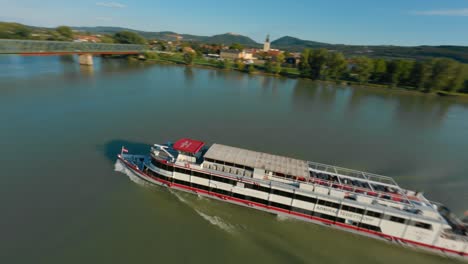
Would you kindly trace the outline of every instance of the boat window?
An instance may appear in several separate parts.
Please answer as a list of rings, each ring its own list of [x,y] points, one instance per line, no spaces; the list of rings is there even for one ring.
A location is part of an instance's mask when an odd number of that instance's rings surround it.
[[[200,178],[209,179],[211,178],[209,174],[207,174],[195,171],[192,171],[192,176],[198,177]]]
[[[173,172],[174,171],[174,167],[173,166],[165,165],[167,164],[162,164],[162,168],[165,170]]]
[[[204,190],[209,191],[209,187],[204,185],[193,183],[191,183],[191,186],[194,188],[200,189]]]
[[[395,222],[404,224],[406,221],[406,219],[399,217],[388,215],[384,215],[384,219],[389,220]]]
[[[371,211],[368,210],[364,213],[368,216],[375,217],[377,218],[381,218],[382,217],[382,213]]]
[[[185,181],[177,179],[174,179],[174,183],[184,185],[186,186],[190,186],[190,182]]]
[[[272,194],[278,195],[286,197],[291,198],[293,197],[293,193],[285,191],[274,189],[272,189]]]
[[[270,206],[276,207],[279,208],[286,210],[289,210],[287,211],[291,210],[291,206],[282,204],[280,203],[270,201]]]
[[[234,193],[233,192],[233,196],[236,198],[245,200],[245,198],[246,196],[242,194]]]
[[[212,192],[213,192],[224,195],[230,196],[231,194],[231,192],[226,190],[214,188],[212,188]]]
[[[151,164],[159,168],[160,168],[161,164],[162,163],[157,162],[154,158],[151,158]]]
[[[358,226],[361,228],[371,230],[377,232],[381,232],[381,228],[377,226],[375,226],[363,223],[360,223]]]
[[[264,205],[268,204],[268,201],[260,198],[254,197],[249,197],[250,199],[248,200],[250,200],[257,203],[264,204]]]
[[[249,184],[245,183],[243,187],[251,189],[264,192],[268,193],[270,192],[270,188],[269,187],[265,187],[258,184]]]
[[[315,212],[314,211],[313,216],[325,219],[330,221],[334,221],[338,218],[337,217],[321,213]]]
[[[297,194],[296,193],[294,199],[298,199],[299,200],[308,202],[313,203],[315,204],[317,201],[317,199],[312,197],[305,196]]]
[[[318,200],[318,204],[334,208],[339,208],[340,206],[340,204],[329,201],[323,200]]]
[[[237,181],[222,177],[214,176],[213,174],[212,179],[214,181],[230,184],[235,185]]]
[[[430,224],[425,223],[416,221],[410,221],[410,225],[412,225],[419,228],[430,230],[432,230],[432,225]]]
[[[309,210],[296,207],[291,207],[291,211],[292,211],[303,214],[308,215],[313,215],[313,212]]]
[[[188,170],[176,167],[175,170],[176,172],[184,174],[190,174],[190,171]]]
[[[341,209],[347,211],[356,213],[360,214],[364,214],[364,209],[354,207],[346,205],[342,205]]]

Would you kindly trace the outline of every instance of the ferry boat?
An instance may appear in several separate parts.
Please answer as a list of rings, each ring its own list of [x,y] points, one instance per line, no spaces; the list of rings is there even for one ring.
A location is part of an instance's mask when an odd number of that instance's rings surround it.
[[[468,224],[455,217],[444,205],[427,200],[422,193],[401,188],[392,178],[375,174],[270,154],[219,144],[206,145],[201,141],[185,138],[172,143],[154,144],[148,155],[132,155],[123,147],[118,159],[130,170],[140,178],[150,183],[180,190],[235,204],[316,223],[371,237],[382,239],[403,245],[468,259]]]

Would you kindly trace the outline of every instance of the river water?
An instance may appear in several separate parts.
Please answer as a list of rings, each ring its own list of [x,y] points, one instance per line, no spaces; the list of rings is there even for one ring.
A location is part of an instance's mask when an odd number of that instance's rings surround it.
[[[402,187],[425,191],[429,198],[446,204],[459,214],[468,208],[468,105],[445,98],[437,98],[396,91],[389,92],[373,88],[340,86],[309,81],[247,75],[242,73],[164,65],[149,65],[125,60],[96,59],[94,67],[79,67],[75,58],[2,56],[0,60],[0,213],[0,263],[399,263],[450,263],[454,260],[406,249],[362,237],[245,208],[145,185],[115,170],[115,156],[123,144],[132,152],[146,152],[150,144],[186,137],[215,142],[393,176]]]

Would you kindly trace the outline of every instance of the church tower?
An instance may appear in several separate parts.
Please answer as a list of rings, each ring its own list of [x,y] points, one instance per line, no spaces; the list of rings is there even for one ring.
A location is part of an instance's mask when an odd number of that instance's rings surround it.
[[[270,49],[270,38],[268,34],[264,43],[263,51],[266,52],[268,52]]]

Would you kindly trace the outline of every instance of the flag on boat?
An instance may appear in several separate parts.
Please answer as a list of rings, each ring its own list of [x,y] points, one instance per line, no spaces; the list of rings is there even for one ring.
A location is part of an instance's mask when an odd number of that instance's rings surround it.
[[[128,149],[126,149],[126,148],[122,146],[121,152],[124,153],[128,153]]]

